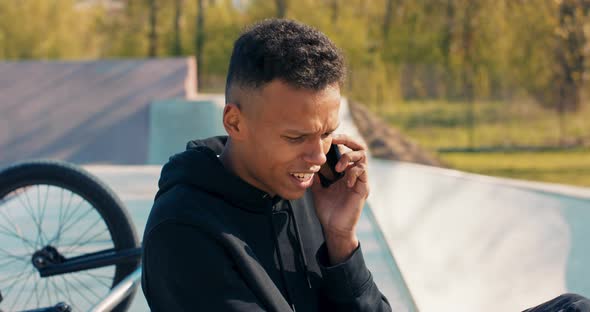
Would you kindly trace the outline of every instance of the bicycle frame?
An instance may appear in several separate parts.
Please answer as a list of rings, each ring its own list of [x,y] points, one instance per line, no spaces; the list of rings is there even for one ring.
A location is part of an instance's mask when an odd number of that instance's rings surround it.
[[[88,312],[105,312],[110,311],[125,299],[139,283],[141,278],[141,265],[136,270],[125,278],[110,291],[105,298],[104,298],[96,305]],[[21,311],[24,312],[64,312],[60,307],[68,306],[62,303],[52,307],[41,308],[33,310]]]
[[[125,278],[111,290],[107,296],[89,312],[101,312],[110,311],[127,297],[140,281],[142,268],[140,265],[136,270]]]
[[[118,251],[111,249],[96,252],[66,259],[58,263],[50,263],[38,269],[41,277],[45,277],[91,269],[123,263],[131,261],[141,256],[141,248],[132,248]],[[98,303],[95,307],[90,310],[92,312],[101,312],[110,311],[126,298],[132,291],[139,282],[141,277],[141,265],[136,270],[126,277],[114,287],[110,291],[105,298]],[[24,311],[22,312],[62,312],[61,308],[68,305],[61,305],[59,304],[53,307],[42,308],[34,310]]]
[[[49,264],[44,267],[38,269],[41,277],[47,277],[62,274],[97,268],[132,261],[141,256],[141,248],[135,248],[133,249],[127,249],[118,251],[111,249],[91,253],[67,259],[61,263]]]

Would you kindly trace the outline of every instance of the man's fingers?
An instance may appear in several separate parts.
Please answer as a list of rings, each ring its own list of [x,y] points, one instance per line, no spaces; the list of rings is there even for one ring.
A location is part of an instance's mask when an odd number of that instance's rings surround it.
[[[347,135],[343,134],[337,134],[339,135],[334,135],[332,139],[332,144],[341,144],[353,150],[354,151],[362,150],[366,150],[367,149],[365,145],[364,144],[353,139]]]
[[[359,150],[357,151],[353,151],[346,153],[342,154],[340,159],[336,166],[336,170],[337,172],[341,172],[345,170],[348,166],[349,164],[354,163],[366,163],[366,152],[363,150]]]
[[[347,185],[349,188],[354,187],[358,180],[359,181],[365,183],[369,182],[368,181],[368,176],[366,168],[367,167],[363,164],[359,164],[349,168],[349,169],[346,174],[346,179]]]

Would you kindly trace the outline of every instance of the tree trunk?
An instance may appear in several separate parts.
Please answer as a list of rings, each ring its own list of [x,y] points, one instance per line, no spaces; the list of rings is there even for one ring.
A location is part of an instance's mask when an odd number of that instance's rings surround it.
[[[155,57],[157,54],[157,9],[156,0],[148,0],[149,10],[149,22],[148,45],[148,57]]]
[[[453,37],[455,18],[455,10],[453,0],[447,0],[445,7],[446,15],[446,20],[444,26],[441,42],[441,51],[443,58],[443,64],[446,78],[444,82],[443,82],[446,86],[445,90],[447,98],[456,96],[456,89],[454,88],[455,84],[453,83],[455,78],[453,74],[453,69],[451,65],[451,49],[453,41]]]
[[[587,18],[590,7],[590,1],[586,0],[564,0],[559,3],[558,10],[558,16],[559,24],[556,51],[557,70],[554,74],[554,94],[553,99],[559,122],[559,140],[560,144],[564,144],[567,140],[567,135],[565,129],[565,119],[567,111],[578,111],[581,105],[581,92],[583,85],[583,76],[585,68],[585,49],[587,44],[584,32],[585,20]]]
[[[340,5],[339,1],[341,0],[332,0],[331,3],[331,19],[332,23],[336,23],[338,19],[340,9]]]
[[[473,56],[474,52],[473,47],[474,32],[473,21],[476,10],[475,3],[468,0],[464,8],[462,36],[463,62],[463,94],[468,107],[467,121],[469,149],[475,149],[475,118],[474,85],[474,81],[475,66]]]
[[[557,81],[560,95],[557,105],[558,111],[577,111],[581,105],[580,93],[582,86],[582,78],[585,67],[585,57],[586,39],[584,33],[584,20],[588,12],[589,1],[581,0],[563,0],[559,6],[559,27],[561,36],[558,37],[557,58],[559,66],[557,75],[560,79]]]
[[[174,32],[174,40],[172,49],[172,53],[173,55],[178,56],[182,54],[182,46],[180,30],[181,26],[180,24],[182,7],[183,3],[183,0],[175,0],[175,8],[173,24]]]
[[[195,51],[195,55],[197,66],[197,89],[199,92],[202,86],[203,49],[205,41],[204,18],[204,9],[203,0],[197,0],[197,6],[198,8],[196,24]]]
[[[383,41],[386,42],[388,38],[389,30],[390,29],[393,18],[393,12],[394,0],[387,0],[385,10],[385,14],[383,23],[382,27]]]
[[[288,0],[275,0],[277,11],[277,17],[280,18],[285,18],[286,16],[287,5],[286,1]]]

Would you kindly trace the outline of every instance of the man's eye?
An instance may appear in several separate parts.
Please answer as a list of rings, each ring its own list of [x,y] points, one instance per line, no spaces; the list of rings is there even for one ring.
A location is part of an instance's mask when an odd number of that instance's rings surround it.
[[[285,136],[286,140],[292,143],[298,143],[303,141],[304,137],[302,136],[295,137],[291,137]]]

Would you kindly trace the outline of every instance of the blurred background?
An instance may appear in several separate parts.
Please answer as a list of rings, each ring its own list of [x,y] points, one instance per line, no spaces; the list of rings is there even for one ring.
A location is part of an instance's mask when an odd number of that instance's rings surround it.
[[[519,311],[570,291],[590,297],[590,248],[590,105],[590,0],[111,0],[0,0],[0,168],[28,158],[60,159],[82,165],[117,192],[129,212],[140,238],[156,191],[160,169],[169,156],[182,150],[188,140],[226,133],[220,122],[226,71],[234,40],[248,25],[265,18],[286,17],[312,25],[326,33],[345,53],[349,69],[341,110],[341,130],[365,141],[371,150],[371,192],[358,229],[366,260],[380,288],[398,311]],[[22,217],[23,228],[35,230],[21,206],[0,208]],[[9,300],[19,301],[4,289],[10,267],[0,268],[0,289]],[[140,292],[129,311],[147,311],[147,304]],[[0,228],[9,229],[14,221],[1,219]],[[47,303],[55,303],[49,289]],[[12,251],[11,244],[0,245]]]
[[[287,17],[315,26],[327,34],[345,53],[349,68],[349,75],[343,93],[365,115],[377,116],[380,125],[385,128],[371,145],[378,157],[380,146],[413,146],[413,155],[405,158],[398,153],[383,152],[383,157],[413,161],[483,174],[590,187],[590,108],[588,104],[588,83],[590,19],[590,0],[438,0],[420,1],[398,0],[277,0],[273,1],[249,0],[1,0],[0,5],[0,61],[54,60],[83,61],[106,59],[193,57],[196,62],[196,91],[208,93],[222,93],[227,66],[233,42],[245,26],[264,18]]]

